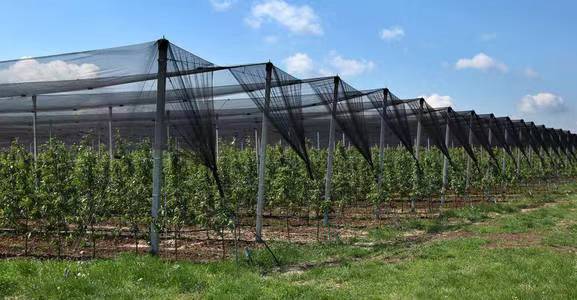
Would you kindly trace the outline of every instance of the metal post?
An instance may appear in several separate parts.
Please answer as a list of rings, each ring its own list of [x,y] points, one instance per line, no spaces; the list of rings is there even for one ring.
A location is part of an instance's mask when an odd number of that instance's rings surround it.
[[[340,78],[335,76],[334,80],[333,101],[332,105],[331,116],[329,127],[329,138],[327,154],[327,167],[325,179],[325,193],[324,197],[325,205],[328,205],[331,201],[332,176],[333,174],[333,164],[335,145],[335,120],[338,98],[338,90]],[[325,207],[323,214],[323,223],[326,227],[329,223],[328,207]],[[343,144],[344,142],[344,132],[343,134]]]
[[[466,172],[466,186],[465,188],[467,192],[470,184],[470,175],[471,161],[471,157],[469,156],[467,157]],[[469,121],[469,125],[468,140],[469,145],[472,146],[472,141],[473,137],[472,132],[472,123],[473,117],[472,113],[471,113]]]
[[[519,175],[520,169],[520,156],[521,150],[520,152],[520,147],[522,147],[522,132],[523,131],[519,130],[519,141],[520,145],[517,149],[516,158],[516,174]]]
[[[417,134],[415,144],[415,156],[418,163],[420,160],[420,148],[422,129],[422,120],[423,108],[424,102],[425,100],[421,98],[419,101],[420,103],[419,112],[417,118]],[[411,197],[411,211],[414,212],[416,208],[416,199],[413,197]],[[417,172],[417,176],[421,176],[419,172]]]
[[[169,151],[171,150],[170,131],[170,110],[167,110],[166,113],[166,139],[167,147]]]
[[[380,125],[379,148],[379,158],[378,181],[378,193],[379,193],[378,197],[380,198],[382,194],[383,186],[383,182],[382,184],[383,179],[384,165],[384,155],[385,133],[385,123],[384,116],[381,115],[380,121]],[[387,99],[387,89],[383,92],[385,93],[384,98],[385,99]],[[378,207],[377,205],[375,212],[378,218]]]
[[[159,238],[157,225],[158,217],[158,212],[161,194],[162,184],[162,159],[164,127],[165,107],[166,82],[167,60],[167,55],[169,43],[168,40],[162,39],[157,42],[158,46],[158,63],[157,86],[156,116],[155,120],[153,154],[153,180],[152,195],[151,216],[152,220],[150,226],[150,253],[157,256],[159,252]]]
[[[34,164],[36,168],[37,158],[37,96],[33,94],[32,98],[33,110],[33,154]]]
[[[446,193],[448,182],[448,160],[447,156],[444,156],[443,163],[442,180],[441,201],[441,207],[444,206],[446,198]],[[449,122],[447,119],[447,122],[445,132],[445,145],[448,149],[449,148],[450,136],[450,129]]]
[[[257,128],[254,129],[255,139],[255,154],[257,163],[257,167],[258,167],[259,155],[259,145],[258,136],[258,132]]]
[[[506,163],[505,151],[503,151],[502,156],[502,169],[503,173],[505,173]],[[506,145],[508,142],[508,132],[506,128],[505,127],[504,133],[504,137]]]
[[[262,122],[261,137],[258,176],[258,190],[256,212],[256,241],[258,242],[262,241],[262,216],[264,207],[265,187],[265,177],[266,149],[267,141],[268,119],[267,114],[269,109],[270,103],[272,72],[273,65],[267,62],[266,67],[265,98],[265,104],[262,116]]]
[[[108,126],[109,150],[109,156],[111,160],[114,158],[113,151],[113,139],[112,120],[112,108],[110,105],[108,108]]]
[[[219,156],[219,128],[218,115],[216,115],[215,120],[216,121],[215,128],[215,149],[216,159],[218,162]]]

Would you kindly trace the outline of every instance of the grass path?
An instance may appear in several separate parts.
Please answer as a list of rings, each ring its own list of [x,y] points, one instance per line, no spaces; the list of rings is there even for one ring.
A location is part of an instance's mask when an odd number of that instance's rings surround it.
[[[402,299],[425,298],[464,298],[469,299],[504,298],[577,298],[577,184],[559,186],[549,195],[528,197],[509,203],[446,211],[438,219],[404,221],[396,228],[382,228],[370,230],[368,237],[332,243],[299,246],[286,243],[275,243],[273,249],[284,265],[276,268],[267,252],[255,251],[252,264],[243,261],[238,267],[233,261],[206,263],[168,262],[149,257],[121,256],[116,259],[84,262],[20,259],[0,261],[0,295],[9,298],[120,298],[124,299],[161,298],[189,299],[200,298],[299,298],[322,299],[347,298],[389,298]]]

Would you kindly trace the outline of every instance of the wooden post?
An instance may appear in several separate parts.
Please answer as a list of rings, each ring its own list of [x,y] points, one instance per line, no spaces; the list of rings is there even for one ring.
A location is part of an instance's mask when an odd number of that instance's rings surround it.
[[[158,62],[157,85],[157,95],[154,134],[153,157],[153,177],[152,196],[151,211],[150,238],[150,253],[157,256],[159,252],[159,237],[157,225],[158,219],[158,212],[161,194],[162,184],[162,157],[164,137],[163,139],[164,131],[165,104],[166,84],[167,57],[169,42],[165,38],[157,41],[158,49]],[[111,128],[109,132],[111,135]]]
[[[262,119],[261,137],[260,146],[259,165],[258,174],[258,188],[256,212],[256,241],[261,243],[262,239],[263,214],[265,197],[265,173],[267,136],[268,126],[268,118],[267,116],[270,104],[272,73],[273,63],[267,63],[266,66],[265,99],[264,112],[263,110]]]
[[[329,124],[329,139],[327,153],[327,167],[325,179],[325,196],[324,194],[325,207],[323,213],[323,224],[328,227],[329,224],[329,211],[327,206],[331,203],[332,176],[333,174],[333,164],[335,145],[335,120],[336,112],[338,101],[338,89],[340,82],[340,78],[335,76],[334,80],[333,101],[332,106],[330,123]],[[344,132],[343,134],[343,144],[344,142]]]

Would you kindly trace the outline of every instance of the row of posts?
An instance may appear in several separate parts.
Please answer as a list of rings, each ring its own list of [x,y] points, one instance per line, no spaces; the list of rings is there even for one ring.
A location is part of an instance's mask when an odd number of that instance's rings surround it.
[[[161,195],[162,177],[162,157],[164,138],[164,134],[169,134],[167,127],[164,133],[165,123],[166,84],[168,41],[162,38],[158,43],[159,54],[158,59],[157,88],[156,114],[155,119],[153,153],[153,179],[151,209],[150,240],[150,252],[155,255],[159,253],[158,212]],[[273,64],[266,63],[265,102],[262,118],[260,142],[256,130],[255,137],[258,160],[258,185],[256,215],[256,242],[262,242],[263,212],[264,208],[265,194],[266,149],[268,132],[268,111],[270,107],[271,87]],[[325,190],[324,199],[326,208],[331,201],[332,178],[335,143],[335,122],[340,82],[339,76],[334,78],[334,90],[329,129],[329,136],[325,182]],[[384,166],[385,122],[382,115],[380,126],[379,149],[379,167],[382,172]],[[421,142],[422,129],[423,99],[421,99],[419,112],[417,120],[417,133],[415,149],[415,156],[419,161],[419,150]],[[37,120],[37,98],[33,95],[33,152],[35,165],[37,161],[37,134],[36,130]],[[109,155],[113,160],[112,113],[112,107],[108,107],[108,114]],[[443,163],[442,202],[444,201],[447,184],[448,172],[448,160],[446,156]],[[445,134],[445,146],[449,147],[450,133],[450,127],[447,119]],[[329,220],[329,210],[325,208],[323,212],[323,223],[328,226]],[[379,191],[382,187],[382,175],[379,171],[378,181]],[[467,183],[469,179],[470,157],[467,163]],[[472,143],[471,125],[470,127],[468,143]],[[319,134],[317,131],[317,147],[320,148]],[[411,204],[414,209],[414,198]],[[216,131],[218,141],[218,126]],[[518,157],[516,165],[520,163]],[[507,138],[507,130],[504,137]],[[387,97],[385,89],[385,100]]]

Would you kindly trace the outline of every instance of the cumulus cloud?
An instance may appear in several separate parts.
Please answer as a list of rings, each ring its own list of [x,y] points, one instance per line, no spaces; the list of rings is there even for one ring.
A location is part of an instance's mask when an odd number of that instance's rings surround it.
[[[319,18],[311,7],[307,5],[292,5],[282,0],[266,0],[266,1],[256,4],[252,7],[250,16],[245,19],[245,22],[250,26],[254,28],[260,28],[263,23],[268,22],[276,22],[285,27],[292,32],[300,34],[323,35],[323,30]]]
[[[503,72],[508,72],[508,67],[504,63],[500,62],[489,56],[484,53],[480,53],[471,58],[465,58],[459,59],[455,65],[456,70],[469,69],[476,69],[485,71],[493,69]]]
[[[452,106],[454,105],[453,98],[450,96],[445,95],[445,96],[434,93],[430,95],[422,95],[417,98],[424,98],[428,104],[432,106],[433,107],[445,107]]]
[[[330,69],[324,69],[323,72],[329,72],[332,70],[336,73],[343,76],[354,76],[362,74],[373,70],[375,65],[374,62],[363,59],[357,59],[345,58],[340,55],[335,51],[330,51],[328,59],[328,64]]]
[[[284,59],[285,68],[288,73],[293,74],[297,76],[308,76],[312,74],[313,70],[313,60],[305,53],[299,53],[301,52],[295,54]]]
[[[485,41],[485,42],[493,40],[497,38],[497,34],[495,33],[482,33],[480,37],[481,41]]]
[[[219,11],[219,12],[228,10],[238,1],[236,0],[210,0],[210,2],[214,10]]]
[[[544,92],[533,95],[526,95],[519,101],[518,106],[519,111],[526,114],[530,114],[538,112],[552,113],[561,112],[565,107],[563,98],[557,95],[551,93]]]
[[[269,35],[264,38],[264,41],[269,44],[274,44],[278,42],[279,38],[277,36],[273,35]]]
[[[538,72],[533,69],[529,67],[526,67],[524,71],[524,75],[528,78],[534,79],[535,78],[539,78],[540,76]]]
[[[96,77],[100,69],[97,65],[88,63],[80,64],[69,63],[61,60],[56,60],[44,63],[36,60],[26,58],[16,62],[6,69],[0,70],[0,83],[30,82],[37,81],[71,80],[92,78]]]
[[[373,62],[363,59],[359,59],[345,58],[333,50],[329,52],[322,62],[315,62],[307,53],[298,52],[284,59],[283,62],[287,72],[299,76],[305,76],[309,77],[314,76],[331,76],[335,75],[348,76],[356,76],[370,71],[374,69],[375,65]]]
[[[388,41],[400,39],[405,36],[405,32],[403,28],[399,26],[394,26],[392,27],[383,29],[380,34],[381,39]]]

